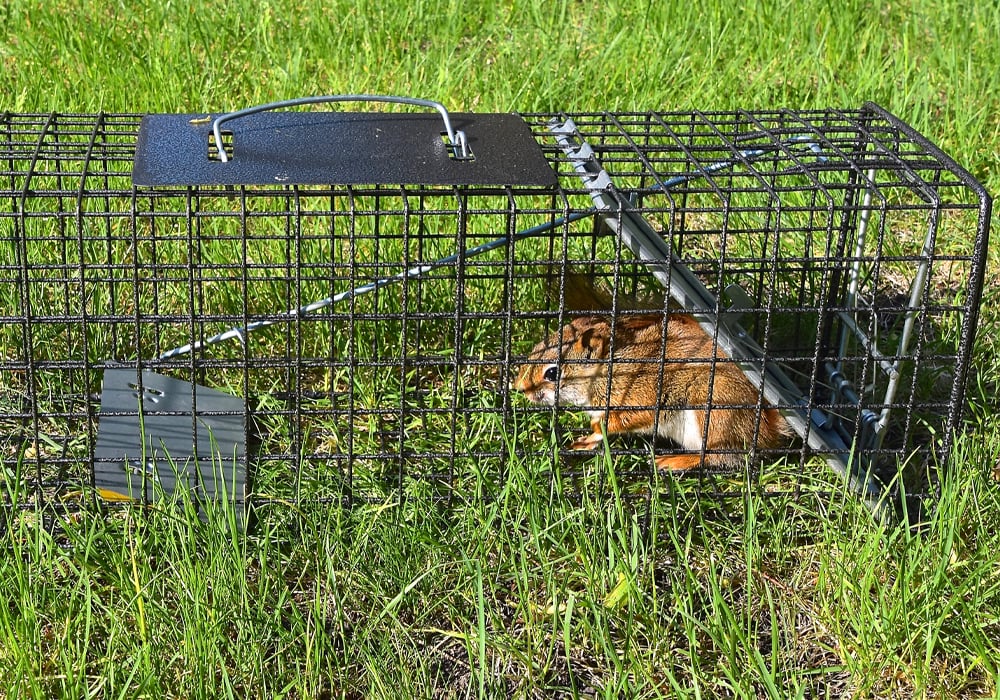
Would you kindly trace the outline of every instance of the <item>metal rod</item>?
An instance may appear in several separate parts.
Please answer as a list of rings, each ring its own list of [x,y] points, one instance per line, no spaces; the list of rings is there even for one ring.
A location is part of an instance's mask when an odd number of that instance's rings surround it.
[[[197,341],[174,348],[158,356],[157,361],[167,360],[228,339],[237,338],[243,341],[246,333],[306,315],[340,302],[410,278],[418,277],[438,268],[453,264],[461,257],[474,257],[519,240],[535,236],[594,215],[598,210],[592,207],[516,233],[511,236],[505,236],[432,262],[416,266],[392,276],[377,280],[286,312],[277,317],[253,322],[241,327],[232,328],[202,341]],[[221,122],[235,118],[272,109],[322,101],[348,101],[352,100],[395,101],[423,106],[433,106],[441,111],[450,135],[451,129],[446,110],[439,103],[419,99],[364,95],[337,96],[300,98],[253,107],[218,117],[213,128],[222,158],[221,139],[218,127]],[[769,149],[751,149],[738,152],[741,158],[715,162],[687,174],[675,176],[657,185],[656,189],[669,189],[678,185],[740,164],[745,160],[753,160],[768,153]],[[814,140],[803,138],[791,139],[788,143],[801,143],[817,154],[823,153]],[[463,132],[456,132],[456,137],[464,138]]]
[[[712,163],[689,173],[672,177],[655,186],[654,189],[670,189],[677,185],[716,173],[716,172],[741,165],[745,161],[751,161],[776,150],[780,147],[786,147],[792,145],[801,145],[814,153],[820,161],[828,160],[823,154],[822,147],[809,135],[803,135],[798,137],[794,137],[778,144],[774,147],[766,149],[761,148],[738,151],[740,158]]]
[[[457,253],[434,261],[412,267],[395,275],[379,279],[283,313],[276,317],[253,322],[241,327],[233,328],[204,340],[183,345],[161,354],[156,360],[161,361],[185,354],[209,345],[233,338],[243,338],[246,333],[310,314],[323,308],[410,278],[418,277],[436,269],[454,264],[460,257],[471,258],[507,245],[515,241],[539,235],[562,225],[571,223],[593,215],[596,210],[588,209],[533,227],[467,249],[461,253]]]

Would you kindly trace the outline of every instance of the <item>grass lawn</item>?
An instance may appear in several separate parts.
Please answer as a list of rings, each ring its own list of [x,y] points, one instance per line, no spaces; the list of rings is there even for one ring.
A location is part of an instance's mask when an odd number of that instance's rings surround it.
[[[66,542],[49,537],[29,510],[7,523],[0,549],[0,697],[607,697],[1000,697],[1000,359],[1000,253],[988,250],[987,278],[965,421],[943,473],[940,499],[922,531],[883,527],[826,472],[803,476],[833,498],[764,498],[750,489],[736,514],[689,490],[673,489],[639,507],[610,480],[610,495],[565,497],[561,474],[542,457],[513,455],[494,498],[443,508],[418,490],[402,506],[390,501],[352,508],[287,506],[297,524],[293,534],[277,519],[244,538],[221,513],[207,525],[182,508],[153,516],[126,510],[106,519],[84,515],[65,527]],[[345,93],[404,94],[438,99],[455,111],[694,110],[852,108],[873,100],[914,125],[995,193],[1000,191],[1000,4],[935,0],[881,4],[808,0],[748,3],[612,2],[518,0],[435,3],[427,0],[159,3],[8,0],[0,9],[0,113],[212,112],[301,95]],[[18,499],[15,465],[2,464],[6,502]]]

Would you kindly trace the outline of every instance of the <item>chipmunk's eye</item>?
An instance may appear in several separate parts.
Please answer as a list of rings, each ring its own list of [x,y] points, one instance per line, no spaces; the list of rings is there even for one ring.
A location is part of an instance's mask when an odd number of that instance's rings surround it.
[[[559,367],[556,365],[551,365],[545,369],[543,376],[545,380],[552,383],[556,383],[558,379],[559,375]]]

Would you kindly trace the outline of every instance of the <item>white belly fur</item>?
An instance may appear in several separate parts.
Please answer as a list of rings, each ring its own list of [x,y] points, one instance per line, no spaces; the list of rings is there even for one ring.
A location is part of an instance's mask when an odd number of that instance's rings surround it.
[[[697,419],[696,411],[691,410],[678,410],[680,411],[660,412],[657,431],[660,436],[672,440],[685,449],[692,450],[697,450],[701,448],[703,443],[703,428]]]
[[[674,441],[681,447],[688,450],[698,450],[702,448],[703,440],[703,427],[699,424],[696,412],[692,410],[679,410],[675,411],[661,411],[656,426],[658,436]],[[605,418],[605,411],[590,410],[586,412],[593,421],[599,421]]]

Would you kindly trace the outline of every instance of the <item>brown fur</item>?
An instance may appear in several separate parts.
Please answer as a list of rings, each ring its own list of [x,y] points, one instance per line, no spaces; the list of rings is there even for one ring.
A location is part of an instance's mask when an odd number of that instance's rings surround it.
[[[591,434],[573,441],[571,449],[585,450],[596,448],[604,438],[603,422],[608,434],[625,433],[654,434],[671,439],[687,450],[699,451],[704,447],[706,465],[735,465],[742,462],[741,452],[778,447],[791,435],[791,429],[776,409],[761,401],[759,394],[736,364],[732,363],[692,317],[682,313],[662,313],[624,316],[614,324],[600,316],[580,316],[535,347],[519,371],[513,386],[533,402],[554,405],[558,386],[558,404],[586,408],[591,417]],[[656,466],[668,470],[690,469],[702,465],[702,454],[657,456]],[[558,383],[545,376],[551,367],[557,367]],[[662,321],[667,320],[665,340]],[[715,450],[732,452],[711,454]]]

